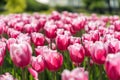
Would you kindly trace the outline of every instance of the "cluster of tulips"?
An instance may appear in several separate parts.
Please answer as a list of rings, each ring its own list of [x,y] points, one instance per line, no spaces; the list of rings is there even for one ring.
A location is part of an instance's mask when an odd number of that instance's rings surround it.
[[[44,15],[36,13],[30,14],[17,14],[1,15],[0,18],[0,71],[1,77],[0,75],[0,80],[34,80],[48,80],[109,80],[120,80],[120,31],[120,20],[119,16],[116,15],[112,16],[98,16],[95,14],[93,14],[89,16],[82,14],[66,12],[66,11],[60,13],[56,11],[54,11],[49,15]],[[5,74],[2,74],[6,72],[10,72]],[[8,74],[11,73],[12,75]],[[15,78],[12,77],[14,76]]]

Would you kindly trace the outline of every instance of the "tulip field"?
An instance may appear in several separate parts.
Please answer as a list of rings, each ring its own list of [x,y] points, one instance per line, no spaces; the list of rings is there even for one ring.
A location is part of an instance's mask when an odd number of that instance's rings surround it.
[[[53,11],[52,13],[48,15],[36,13],[30,14],[26,13],[16,14],[0,15],[0,80],[120,80],[120,17],[117,15],[108,16],[104,15],[99,15],[95,14],[87,15],[80,13],[73,13],[65,11],[64,11],[60,13],[56,11]]]

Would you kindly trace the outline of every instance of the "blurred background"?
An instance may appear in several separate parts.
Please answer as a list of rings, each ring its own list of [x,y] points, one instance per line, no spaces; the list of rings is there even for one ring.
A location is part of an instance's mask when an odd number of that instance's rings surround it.
[[[56,10],[60,12],[63,11],[78,12],[87,13],[91,13],[95,12],[93,13],[108,14],[120,14],[120,0],[0,0],[0,12],[1,14],[6,13],[19,13],[24,12],[33,13],[31,12],[49,13],[54,10]]]

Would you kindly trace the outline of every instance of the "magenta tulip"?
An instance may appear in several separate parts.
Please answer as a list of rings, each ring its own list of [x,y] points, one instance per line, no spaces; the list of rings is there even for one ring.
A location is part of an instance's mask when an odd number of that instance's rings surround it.
[[[68,49],[70,56],[71,60],[76,63],[82,63],[84,59],[85,55],[85,51],[82,45],[77,43],[74,44],[69,46]]]
[[[38,80],[38,73],[32,68],[28,68],[28,70],[30,73],[34,78],[34,80]]]
[[[47,26],[46,24],[44,28],[45,32],[45,35],[49,38],[55,38],[56,36],[56,34],[57,26],[53,24],[47,24]]]
[[[120,53],[119,52],[115,54],[108,54],[105,62],[105,70],[109,79],[110,80],[120,80]]]
[[[7,47],[9,51],[10,49],[10,45],[17,42],[18,41],[14,38],[9,38],[7,41]]]
[[[0,42],[0,66],[3,64],[5,55],[6,53],[6,44],[4,42]]]
[[[66,35],[57,35],[56,40],[56,44],[59,50],[66,50],[70,43],[70,37]]]
[[[44,57],[46,68],[51,71],[56,71],[57,70],[62,66],[63,62],[63,58],[62,54],[54,50],[47,50],[49,51],[45,53],[43,57]]]
[[[25,42],[20,42],[22,43],[14,43],[10,45],[10,55],[13,62],[16,66],[24,68],[25,67],[30,63],[32,54],[32,49],[29,43]]]
[[[32,67],[32,68],[38,72],[40,72],[44,71],[45,67],[44,60],[42,56],[40,55],[36,57],[33,57],[32,59],[32,63],[31,61]]]
[[[31,34],[32,40],[36,47],[37,46],[43,46],[45,41],[44,35],[43,34],[34,32],[34,33]]]
[[[91,49],[91,53],[90,51],[91,55],[91,56],[94,62],[98,64],[104,64],[107,54],[106,49],[104,43],[100,41],[96,41],[92,46]]]
[[[85,68],[76,68],[70,72],[69,70],[64,70],[62,73],[62,80],[88,80],[88,72],[83,69]]]

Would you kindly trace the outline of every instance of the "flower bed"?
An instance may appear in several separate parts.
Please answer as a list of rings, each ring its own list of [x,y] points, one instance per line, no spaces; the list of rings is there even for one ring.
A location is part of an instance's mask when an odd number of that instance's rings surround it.
[[[14,80],[109,80],[120,80],[120,57],[120,40],[120,20],[119,16],[116,15],[112,16],[98,16],[95,14],[93,14],[89,16],[83,14],[73,13],[67,12],[65,11],[61,13],[55,11],[48,15],[44,15],[36,13],[32,14],[10,14],[5,16],[3,15],[0,16],[0,80],[9,80],[7,79]],[[5,73],[8,72],[10,73]]]

